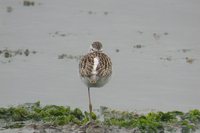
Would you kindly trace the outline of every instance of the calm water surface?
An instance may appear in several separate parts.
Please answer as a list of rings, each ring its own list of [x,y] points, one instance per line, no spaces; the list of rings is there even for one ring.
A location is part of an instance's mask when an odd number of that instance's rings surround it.
[[[185,0],[173,0],[162,2],[154,0],[148,2],[143,0],[129,1],[114,0],[108,1],[104,0],[96,2],[89,0],[82,1],[64,0],[57,1],[49,0],[36,0],[34,6],[24,6],[22,0],[0,0],[0,50],[6,49],[15,51],[20,49],[24,50],[37,51],[37,54],[31,54],[27,57],[23,55],[17,55],[11,58],[4,58],[3,54],[0,55],[0,106],[6,106],[30,102],[35,102],[40,100],[42,104],[48,104],[69,105],[73,107],[79,107],[86,110],[88,106],[87,89],[79,78],[78,71],[78,61],[72,57],[85,54],[88,50],[91,43],[97,40],[102,42],[104,46],[104,51],[112,58],[113,66],[113,73],[111,81],[104,88],[95,88],[91,90],[93,104],[96,109],[100,106],[108,106],[116,109],[129,110],[189,110],[195,108],[200,108],[200,92],[199,88],[200,84],[200,40],[199,36],[200,32],[200,26],[199,9],[196,4]],[[68,58],[58,59],[58,55],[68,54]]]

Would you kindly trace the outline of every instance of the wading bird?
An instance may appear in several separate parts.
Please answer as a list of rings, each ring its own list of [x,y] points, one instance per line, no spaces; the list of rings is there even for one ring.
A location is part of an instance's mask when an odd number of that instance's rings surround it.
[[[93,87],[101,87],[105,85],[109,80],[111,76],[112,72],[112,66],[111,59],[104,53],[103,52],[102,45],[101,43],[97,41],[98,42],[93,42],[91,45],[89,53],[82,57],[79,64],[79,73],[82,80],[86,85],[88,88],[89,107],[90,114],[90,118],[91,120],[92,108],[90,93],[90,88]]]

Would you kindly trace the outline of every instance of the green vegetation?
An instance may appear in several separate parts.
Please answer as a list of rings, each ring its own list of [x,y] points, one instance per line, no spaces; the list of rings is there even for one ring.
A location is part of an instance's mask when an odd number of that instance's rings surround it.
[[[88,112],[84,112],[84,113],[79,109],[78,108],[72,109],[70,109],[70,107],[59,106],[53,105],[47,105],[43,107],[41,107],[40,102],[35,102],[37,103],[20,105],[16,107],[2,108],[0,108],[0,120],[2,120],[6,122],[7,123],[5,127],[4,125],[4,128],[12,128],[21,127],[25,124],[22,122],[26,121],[39,122],[47,123],[55,126],[69,124],[67,123],[72,123],[80,125],[87,123],[89,120],[89,114]],[[96,115],[94,113],[92,118],[95,120],[96,119]]]
[[[141,132],[145,132],[146,131],[151,132],[155,132],[174,131],[179,128],[182,132],[187,133],[194,131],[199,128],[200,122],[200,110],[195,110],[197,109],[184,113],[179,111],[165,112],[167,113],[161,112],[151,112],[145,115],[139,115],[135,113],[111,111],[112,112],[105,112],[105,117],[106,115],[104,122],[107,125],[114,125],[122,127],[131,128],[139,128]]]
[[[128,128],[138,128],[142,132],[154,132],[175,131],[180,128],[182,132],[186,133],[194,131],[199,128],[200,124],[200,110],[195,109],[190,111],[186,113],[178,111],[166,112],[151,112],[147,114],[139,114],[132,112],[123,112],[112,110],[105,108],[102,114],[104,116],[104,120],[101,122],[106,126],[116,126]],[[40,105],[40,101],[35,103],[25,104],[14,107],[4,108],[0,108],[0,127],[7,128],[19,128],[25,126],[27,122],[31,123],[38,122],[48,124],[55,126],[65,125],[70,123],[75,124],[80,126],[86,124],[89,120],[90,113],[86,112],[83,113],[79,108],[72,109],[68,107],[53,105],[47,105],[43,107]],[[92,117],[98,124],[99,121],[93,112]]]

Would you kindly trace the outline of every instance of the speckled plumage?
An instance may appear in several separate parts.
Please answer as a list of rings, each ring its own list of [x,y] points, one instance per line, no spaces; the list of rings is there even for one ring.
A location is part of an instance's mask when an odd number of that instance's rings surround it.
[[[94,47],[93,45],[92,47],[98,50],[92,51],[84,56],[83,57],[80,62],[79,65],[79,70],[80,76],[84,82],[85,82],[88,87],[100,87],[106,84],[108,81],[112,73],[112,65],[111,60],[106,54],[101,51],[102,46],[99,46],[98,43],[93,43]],[[97,58],[98,60],[98,64],[96,68],[96,73],[94,74],[93,72],[94,64],[94,58]]]

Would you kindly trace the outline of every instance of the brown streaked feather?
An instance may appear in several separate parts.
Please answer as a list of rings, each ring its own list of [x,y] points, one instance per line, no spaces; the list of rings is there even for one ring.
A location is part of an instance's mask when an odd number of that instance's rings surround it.
[[[92,76],[92,71],[94,63],[94,58],[97,57],[99,58],[99,63],[96,70],[97,72],[97,76],[102,77],[109,77],[112,73],[112,64],[110,58],[105,54],[101,52],[91,52],[93,53],[89,53],[82,58],[79,65],[79,72],[82,78],[83,77],[88,77]]]

